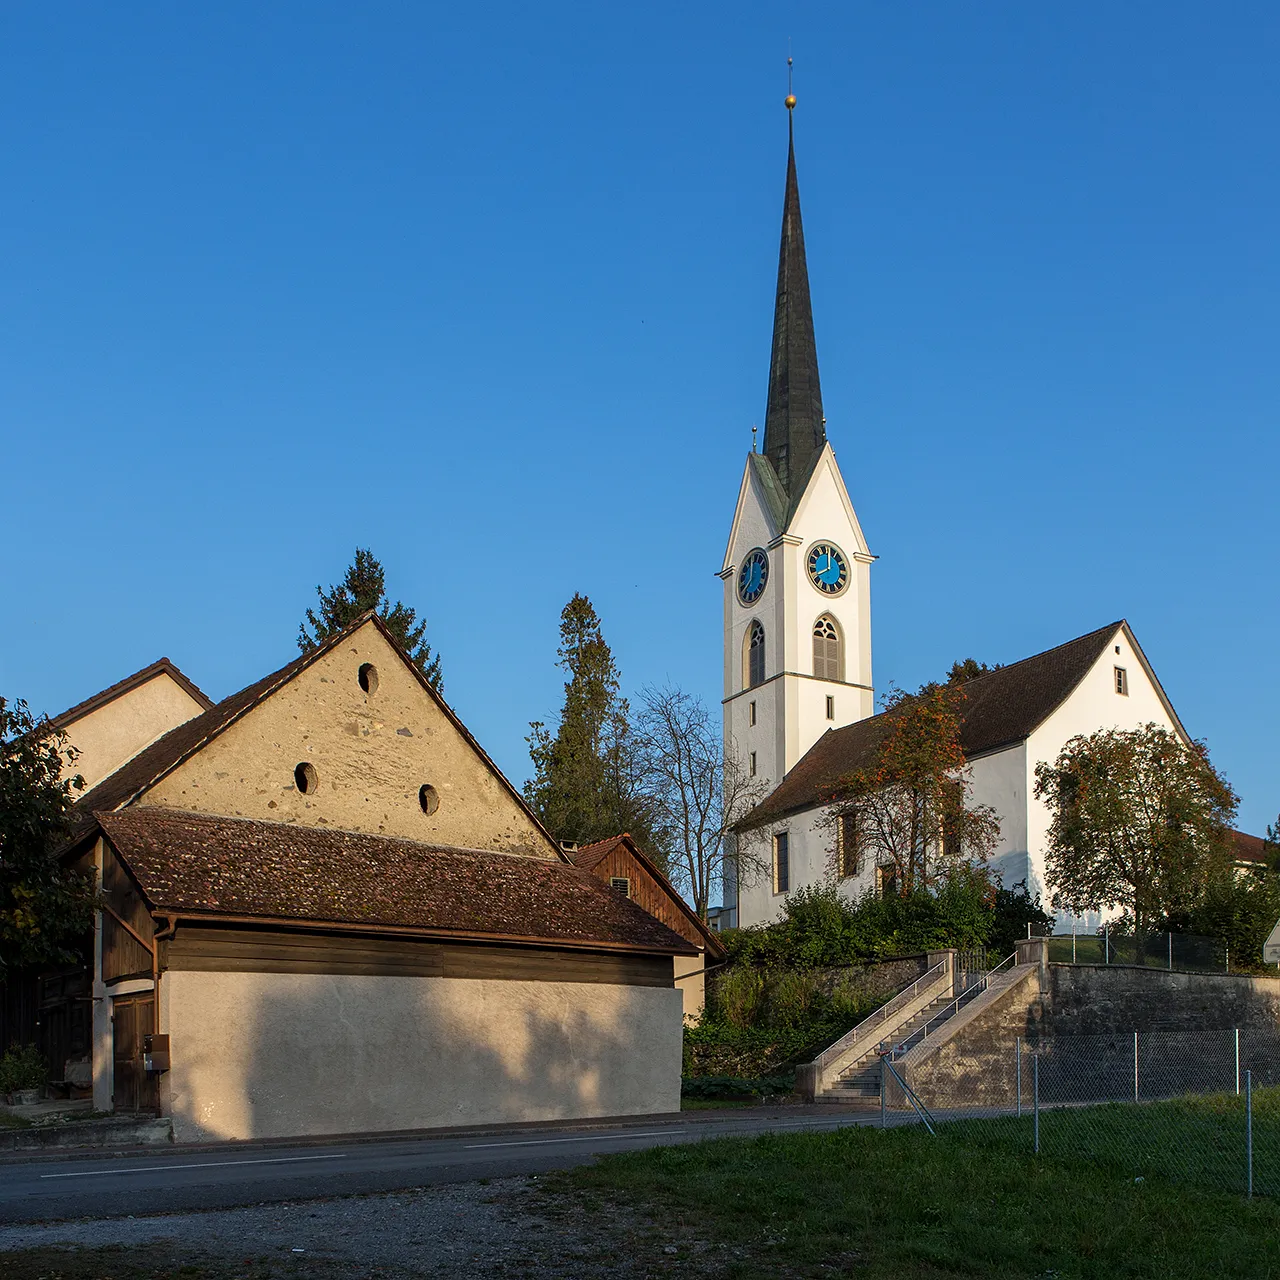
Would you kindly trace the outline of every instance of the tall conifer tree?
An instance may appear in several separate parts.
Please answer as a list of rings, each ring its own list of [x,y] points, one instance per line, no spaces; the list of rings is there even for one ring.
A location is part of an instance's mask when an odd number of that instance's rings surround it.
[[[320,603],[319,611],[308,609],[298,637],[299,648],[305,653],[312,651],[331,636],[344,629],[364,613],[375,611],[415,664],[438,691],[443,691],[441,661],[425,638],[426,622],[417,620],[416,611],[400,602],[390,603],[385,592],[385,570],[369,549],[357,548],[343,581],[326,591],[317,586]]]
[[[524,786],[527,801],[556,838],[581,844],[628,832],[660,863],[665,863],[664,844],[653,823],[641,784],[642,769],[633,735],[628,701],[621,696],[619,671],[590,599],[576,593],[561,612],[559,664],[568,674],[559,722],[554,732],[542,722],[533,722],[528,740],[535,776]]]

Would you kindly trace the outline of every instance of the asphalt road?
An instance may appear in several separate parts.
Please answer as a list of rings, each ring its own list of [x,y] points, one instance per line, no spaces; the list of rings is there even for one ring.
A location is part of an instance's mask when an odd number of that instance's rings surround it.
[[[528,1128],[463,1136],[399,1138],[345,1143],[282,1145],[212,1145],[198,1149],[156,1150],[125,1154],[82,1153],[41,1156],[0,1164],[0,1222],[15,1223],[86,1217],[113,1217],[183,1211],[395,1190],[434,1184],[539,1173],[585,1163],[596,1155],[734,1134],[747,1135],[793,1130],[827,1130],[874,1120],[870,1113],[766,1116],[734,1111],[728,1115],[660,1123],[532,1131]]]

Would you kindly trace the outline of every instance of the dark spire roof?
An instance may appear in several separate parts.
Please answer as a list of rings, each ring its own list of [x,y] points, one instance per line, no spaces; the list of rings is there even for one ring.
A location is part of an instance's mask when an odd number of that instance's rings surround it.
[[[765,422],[764,454],[771,462],[792,505],[797,502],[826,440],[794,152],[794,136],[791,109],[788,103],[789,145],[767,410]]]

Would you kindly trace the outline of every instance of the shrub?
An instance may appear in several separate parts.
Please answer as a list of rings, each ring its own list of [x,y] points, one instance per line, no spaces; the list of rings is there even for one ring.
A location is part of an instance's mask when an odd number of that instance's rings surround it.
[[[790,1093],[794,1087],[794,1072],[779,1075],[747,1078],[727,1076],[686,1077],[682,1082],[681,1096],[698,1099],[733,1099]]]
[[[11,1047],[0,1060],[0,1093],[9,1093],[21,1090],[42,1088],[48,1076],[48,1069],[43,1057],[34,1044],[17,1047]]]

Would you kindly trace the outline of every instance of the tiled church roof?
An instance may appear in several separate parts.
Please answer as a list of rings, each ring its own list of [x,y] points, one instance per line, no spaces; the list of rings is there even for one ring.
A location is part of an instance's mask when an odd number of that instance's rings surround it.
[[[965,682],[961,742],[970,757],[1009,746],[1028,737],[1073,691],[1107,647],[1124,622],[1118,621],[1067,643]],[[856,769],[871,766],[894,715],[889,711],[825,733],[793,767],[779,786],[738,825],[746,830],[796,812],[828,803],[839,783]]]

